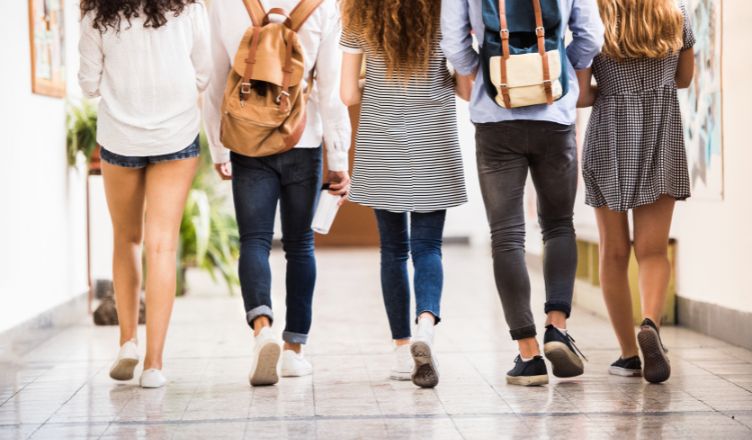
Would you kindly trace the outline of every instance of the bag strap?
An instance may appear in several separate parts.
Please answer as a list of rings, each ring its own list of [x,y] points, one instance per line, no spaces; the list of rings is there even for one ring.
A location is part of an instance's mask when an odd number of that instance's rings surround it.
[[[290,15],[290,28],[297,33],[303,25],[313,13],[323,2],[323,0],[301,0],[291,12]]]
[[[253,26],[258,27],[263,26],[264,19],[267,14],[263,6],[259,0],[243,0],[245,6],[249,16],[251,19]]]
[[[539,53],[542,61],[543,75],[543,83],[546,95],[547,103],[550,106],[553,102],[553,95],[551,78],[550,73],[550,69],[548,57],[545,48],[545,29],[543,25],[543,21],[540,0],[532,0],[535,14],[537,43]]]
[[[503,100],[506,108],[511,108],[511,100],[509,92],[508,84],[507,61],[510,55],[509,44],[509,30],[506,15],[505,4],[506,0],[499,0],[498,4],[500,23],[500,34],[502,49],[502,54],[500,62],[500,72],[501,82],[500,87]]]

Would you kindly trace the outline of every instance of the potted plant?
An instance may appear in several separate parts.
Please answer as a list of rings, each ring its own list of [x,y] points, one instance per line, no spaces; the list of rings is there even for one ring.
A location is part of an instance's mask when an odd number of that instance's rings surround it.
[[[66,141],[69,165],[73,166],[75,165],[79,154],[83,154],[88,165],[89,174],[100,174],[101,172],[99,147],[96,141],[97,127],[97,115],[95,106],[89,101],[82,100],[79,106],[69,106],[66,117],[67,132]]]

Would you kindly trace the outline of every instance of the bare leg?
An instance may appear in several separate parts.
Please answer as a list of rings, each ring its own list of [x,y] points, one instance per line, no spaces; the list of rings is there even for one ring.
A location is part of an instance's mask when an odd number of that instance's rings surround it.
[[[547,315],[546,325],[552,324],[556,327],[560,329],[566,329],[566,315],[563,311],[553,310],[555,311],[550,311]]]
[[[518,342],[519,352],[522,358],[531,358],[535,356],[540,355],[540,348],[537,341],[535,337],[519,339]]]
[[[664,196],[654,203],[636,208],[634,212],[635,251],[639,267],[639,285],[641,294],[643,315],[659,326],[664,306],[667,289],[671,273],[671,269],[667,253],[668,242],[675,200],[669,197]]]
[[[628,225],[628,218],[626,212],[618,212],[602,207],[595,210],[599,230],[600,240],[599,256],[600,262],[600,280],[604,298],[612,324],[621,348],[621,357],[626,358],[638,355],[638,351],[634,325],[632,321],[632,308],[631,295],[628,280],[628,267],[631,248]]]
[[[198,165],[198,158],[164,162],[148,166],[146,173],[146,212],[145,243],[148,272],[146,283],[147,337],[147,348],[144,369],[162,369],[162,357],[165,339],[173,305],[176,287],[176,254],[178,246],[180,224],[187,196]]]
[[[120,345],[137,337],[137,331],[139,308],[139,296],[142,278],[141,247],[143,236],[144,202],[145,192],[145,170],[116,166],[103,161],[102,168],[106,197],[112,222],[114,242],[113,257],[113,280],[120,334]]]

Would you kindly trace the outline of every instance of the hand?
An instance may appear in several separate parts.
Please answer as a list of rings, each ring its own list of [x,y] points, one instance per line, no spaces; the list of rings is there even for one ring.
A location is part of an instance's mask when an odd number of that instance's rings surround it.
[[[349,191],[350,183],[350,179],[349,175],[347,171],[329,171],[328,174],[329,190],[330,194],[334,195],[338,195],[342,197],[340,204],[344,202]]]
[[[214,167],[217,173],[222,180],[232,180],[232,167],[230,162],[225,162],[223,163],[218,163],[214,165]]]

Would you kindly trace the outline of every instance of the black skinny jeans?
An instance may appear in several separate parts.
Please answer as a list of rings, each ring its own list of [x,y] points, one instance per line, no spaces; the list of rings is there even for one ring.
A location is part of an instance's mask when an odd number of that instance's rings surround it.
[[[494,123],[476,124],[477,163],[481,188],[491,232],[495,280],[512,338],[516,340],[537,336],[530,304],[530,282],[525,260],[525,234],[524,189],[529,169],[537,194],[538,221],[542,229],[544,245],[544,273],[546,296],[545,312],[560,311],[570,315],[577,259],[573,214],[578,172],[575,133],[575,127],[542,121],[509,121]]]

